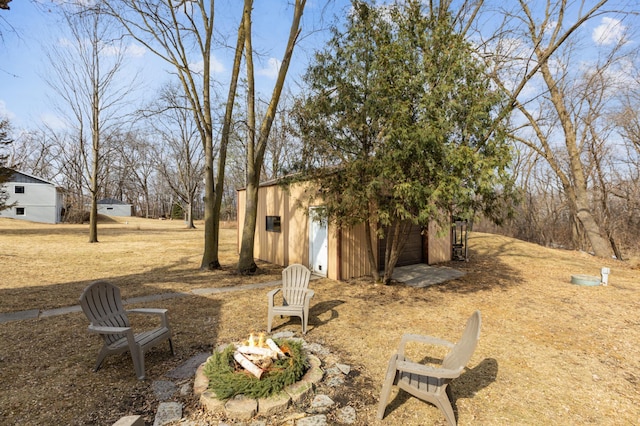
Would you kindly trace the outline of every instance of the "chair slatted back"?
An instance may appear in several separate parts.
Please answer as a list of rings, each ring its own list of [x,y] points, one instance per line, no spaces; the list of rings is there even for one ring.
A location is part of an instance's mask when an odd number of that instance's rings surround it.
[[[481,321],[481,316],[480,311],[475,311],[468,320],[465,329],[461,338],[458,342],[445,357],[442,364],[444,368],[456,370],[464,368],[467,364],[472,356],[477,346],[480,335]]]
[[[285,305],[303,305],[310,278],[310,270],[302,265],[297,264],[293,264],[282,270],[282,292]]]
[[[112,284],[106,281],[101,280],[92,283],[84,290],[80,298],[80,303],[83,311],[93,326],[120,327],[130,327],[130,323],[123,305],[119,288]],[[108,345],[126,336],[116,334],[101,334]]]

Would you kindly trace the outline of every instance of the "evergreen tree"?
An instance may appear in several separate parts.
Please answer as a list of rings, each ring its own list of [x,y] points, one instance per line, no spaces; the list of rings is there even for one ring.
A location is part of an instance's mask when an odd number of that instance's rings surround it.
[[[369,236],[387,237],[383,283],[389,283],[411,223],[425,228],[430,221],[439,220],[447,229],[451,214],[469,216],[479,208],[493,214],[511,187],[508,171],[511,154],[501,126],[494,122],[495,112],[504,100],[503,95],[492,88],[481,64],[474,55],[470,44],[454,31],[449,11],[440,7],[426,8],[417,0],[390,6],[379,6],[365,1],[355,0],[345,31],[335,30],[328,47],[317,55],[305,78],[309,86],[309,95],[299,102],[298,124],[305,143],[304,161],[305,176],[317,181],[329,219],[340,226],[364,223]],[[368,244],[369,259],[375,280],[379,280],[373,245]]]

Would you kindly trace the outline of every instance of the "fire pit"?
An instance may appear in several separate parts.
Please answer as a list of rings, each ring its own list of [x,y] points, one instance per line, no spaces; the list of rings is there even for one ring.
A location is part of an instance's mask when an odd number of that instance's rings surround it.
[[[204,365],[203,373],[209,380],[209,389],[214,392],[217,398],[224,400],[240,395],[250,398],[266,398],[276,394],[286,387],[299,381],[308,369],[309,364],[300,341],[289,339],[272,339],[268,338],[262,333],[256,338],[252,333],[247,341],[237,344],[231,344],[222,350],[214,353]]]

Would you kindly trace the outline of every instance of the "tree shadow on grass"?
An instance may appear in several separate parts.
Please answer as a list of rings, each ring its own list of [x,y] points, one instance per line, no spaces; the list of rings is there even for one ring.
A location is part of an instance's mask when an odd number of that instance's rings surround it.
[[[308,326],[312,326],[314,329],[318,327],[326,324],[338,318],[339,314],[335,308],[345,302],[341,300],[329,300],[312,305],[309,310]],[[281,327],[288,326],[300,326],[300,317],[290,316],[287,322],[274,324],[272,328],[274,330]],[[275,315],[275,317],[280,317],[279,315]]]

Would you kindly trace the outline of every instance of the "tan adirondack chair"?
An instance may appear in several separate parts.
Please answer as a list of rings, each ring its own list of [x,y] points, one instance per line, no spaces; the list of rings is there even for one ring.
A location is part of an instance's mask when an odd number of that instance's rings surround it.
[[[104,344],[98,355],[94,371],[98,370],[107,355],[130,351],[137,377],[141,380],[145,378],[144,352],[168,339],[172,355],[175,355],[172,340],[172,333],[168,322],[167,309],[160,309],[144,308],[125,310],[122,302],[119,288],[109,282],[101,280],[92,283],[84,290],[80,298],[81,307],[90,322],[89,332],[100,334],[104,340]],[[134,335],[127,313],[134,313],[156,315],[160,317],[161,323],[158,328],[140,333]]]
[[[472,355],[477,345],[479,339],[481,323],[481,312],[476,310],[468,320],[460,341],[456,344],[435,337],[410,334],[405,334],[401,339],[398,351],[391,357],[382,389],[377,415],[378,419],[383,419],[388,399],[393,385],[418,398],[433,404],[443,412],[450,425],[456,425],[456,418],[447,391],[448,384],[455,378],[459,377]],[[444,358],[440,367],[435,367],[413,362],[405,357],[405,347],[408,342],[417,342],[432,345],[439,345],[451,348]]]
[[[314,291],[308,288],[311,273],[309,269],[302,265],[298,264],[293,264],[282,270],[282,287],[268,292],[268,325],[267,332],[271,333],[273,316],[277,315],[284,316],[296,316],[301,318],[302,328],[303,335],[306,334],[308,321],[310,300],[314,295]],[[276,302],[276,296],[279,292],[282,297],[281,304]]]

